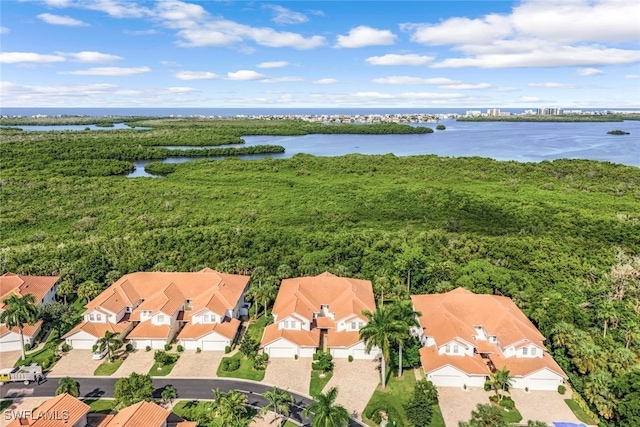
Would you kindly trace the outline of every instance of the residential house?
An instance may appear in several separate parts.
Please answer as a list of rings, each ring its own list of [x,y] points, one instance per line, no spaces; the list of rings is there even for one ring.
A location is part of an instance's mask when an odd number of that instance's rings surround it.
[[[20,275],[8,272],[0,276],[0,313],[6,309],[4,299],[14,294],[21,296],[33,293],[36,305],[42,305],[53,301],[56,294],[58,277],[54,276],[32,276]],[[19,330],[16,328],[8,329],[4,324],[0,324],[0,352],[16,351],[20,351],[22,346]],[[38,321],[33,325],[24,325],[23,331],[24,339],[24,343],[32,345],[34,341],[41,329],[42,322]]]
[[[161,349],[175,339],[187,349],[222,350],[233,342],[240,324],[238,317],[246,312],[245,294],[250,276],[225,274],[206,268],[197,272],[139,272],[125,275],[86,305],[83,321],[63,337],[72,348],[89,349],[108,331],[118,334],[121,338],[125,338],[137,348]]]
[[[437,386],[461,387],[466,386],[482,387],[492,371],[506,367],[514,378],[513,387],[534,390],[555,390],[566,379],[566,375],[545,349],[543,336],[511,299],[501,296],[475,294],[463,288],[458,288],[447,293],[431,295],[415,295],[411,297],[415,310],[421,313],[419,320],[421,327],[413,330],[423,345],[420,351],[421,361],[426,377]]]
[[[370,281],[340,277],[327,272],[314,277],[302,277],[283,280],[274,304],[272,312],[274,323],[266,327],[260,344],[269,357],[312,357],[317,350],[328,351],[336,358],[374,359],[379,354],[377,349],[372,350],[370,354],[366,353],[364,344],[359,335],[359,331],[367,322],[366,317],[362,314],[363,310],[375,311],[375,299]]]
[[[187,421],[152,402],[142,401],[123,409],[114,414],[107,415],[96,427],[136,427],[140,426],[149,427],[197,427],[197,423],[192,421]]]
[[[26,426],[33,427],[84,427],[88,425],[87,416],[90,410],[90,406],[67,393],[63,393],[46,401],[36,409],[29,411],[16,411],[15,414],[19,414],[19,417],[12,420],[6,427],[22,427]],[[11,408],[4,415],[12,415]]]

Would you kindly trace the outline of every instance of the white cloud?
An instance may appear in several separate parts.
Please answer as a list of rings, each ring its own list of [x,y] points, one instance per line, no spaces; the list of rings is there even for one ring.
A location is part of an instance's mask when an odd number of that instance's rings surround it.
[[[583,68],[578,70],[577,69],[577,74],[581,76],[590,76],[602,74],[604,73],[603,71],[595,68]]]
[[[65,58],[59,55],[54,55],[40,54],[28,52],[0,52],[0,63],[8,63],[12,64],[19,63],[47,63],[64,62]]]
[[[257,80],[261,80],[266,78],[266,76],[255,71],[251,70],[240,70],[236,72],[231,72],[227,73],[227,80],[246,81]]]
[[[301,77],[295,76],[283,76],[281,77],[275,77],[265,78],[261,80],[261,82],[266,83],[270,83],[289,82],[294,82],[305,81],[305,79]]]
[[[289,65],[289,62],[285,61],[272,61],[270,62],[263,62],[257,65],[258,68],[276,68],[285,67]]]
[[[180,94],[187,93],[196,92],[199,90],[198,89],[190,87],[168,87],[166,91],[171,94]]]
[[[463,84],[455,84],[443,85],[439,87],[442,88],[447,89],[462,90],[486,89],[491,88],[491,86],[489,83],[469,84],[461,83]]]
[[[71,17],[67,16],[63,16],[46,13],[41,14],[37,15],[38,18],[47,23],[55,25],[72,26],[89,26],[89,24]]]
[[[135,1],[119,0],[94,0],[90,2],[85,2],[79,1],[74,4],[79,7],[104,12],[112,17],[119,18],[138,18],[150,15],[153,13],[147,8],[140,6],[139,2]]]
[[[631,79],[638,79],[640,76],[635,74],[628,74],[624,76],[626,77],[624,78]]]
[[[529,83],[528,85],[529,87],[544,88],[576,88],[576,86],[572,84],[553,82],[545,82],[543,83]]]
[[[536,97],[522,96],[523,97],[519,97],[516,102],[528,103],[535,102],[540,102],[541,100],[541,99]]]
[[[406,76],[388,76],[390,77],[378,78],[372,80],[373,83],[384,84],[416,84],[437,85],[441,85],[461,83],[457,81],[446,78],[425,78]]]
[[[394,44],[395,36],[390,30],[381,30],[365,26],[359,26],[351,29],[348,35],[338,35],[336,43],[334,47],[341,48],[356,48],[379,45],[390,45]]]
[[[433,57],[421,55],[413,54],[406,54],[402,55],[396,54],[387,54],[382,56],[376,56],[370,57],[365,60],[368,63],[372,65],[380,65],[389,66],[402,65],[415,66],[424,65],[430,62],[434,59]]]
[[[507,18],[503,16],[493,14],[485,16],[483,19],[472,19],[455,17],[438,24],[401,24],[400,28],[411,33],[411,40],[418,43],[433,45],[458,44],[468,44],[486,43],[496,38],[504,37],[510,34],[512,30],[511,24]]]
[[[116,55],[106,54],[94,51],[83,51],[81,52],[74,53],[56,52],[56,54],[62,55],[71,58],[74,62],[91,63],[107,63],[120,61],[124,59],[124,58]]]
[[[0,34],[6,34],[10,32],[10,29],[6,27],[2,26],[0,26]]]
[[[326,85],[338,83],[338,80],[333,78],[325,78],[321,79],[313,81],[313,84]]]
[[[96,67],[83,70],[79,70],[59,73],[61,74],[82,75],[109,76],[129,76],[142,74],[152,71],[149,67],[144,66],[142,67],[125,68],[123,67]]]
[[[175,72],[174,77],[181,80],[208,80],[215,79],[219,76],[211,72],[203,71],[180,71],[176,73]]]
[[[274,14],[272,20],[276,23],[281,25],[294,24],[298,24],[303,23],[308,21],[308,18],[305,14],[293,11],[284,7],[277,5],[263,5],[262,8],[271,10]]]
[[[158,33],[158,31],[154,29],[150,29],[146,30],[124,30],[124,33],[128,35],[141,36],[149,35],[153,35]]]

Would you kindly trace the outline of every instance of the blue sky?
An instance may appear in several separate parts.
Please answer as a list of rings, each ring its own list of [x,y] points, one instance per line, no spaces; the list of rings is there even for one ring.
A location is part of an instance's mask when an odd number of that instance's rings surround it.
[[[55,0],[33,1],[2,0],[1,8],[0,90],[3,107],[417,107],[422,108],[455,107],[567,108],[640,107],[640,4],[639,0],[440,1],[281,1],[265,2],[203,1]]]

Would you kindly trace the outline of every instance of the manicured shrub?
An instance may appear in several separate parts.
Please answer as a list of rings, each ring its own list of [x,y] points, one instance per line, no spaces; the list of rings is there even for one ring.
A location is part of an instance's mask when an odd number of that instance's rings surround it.
[[[134,351],[134,349],[133,344],[129,343],[127,343],[125,347],[125,351],[128,353],[130,353]]]
[[[253,360],[253,368],[256,370],[265,370],[267,366],[268,359],[268,355],[266,353],[262,353],[262,354],[255,356]]]
[[[299,357],[298,354],[295,354],[294,356],[294,360],[298,360]]]
[[[327,352],[323,352],[319,351],[321,352],[317,352],[312,356],[315,361],[312,365],[312,369],[316,370],[320,370],[324,372],[329,372],[333,370],[334,364],[332,361],[333,358],[331,354]]]
[[[221,365],[222,370],[226,372],[232,372],[238,370],[240,366],[240,360],[236,358],[223,358]]]
[[[24,346],[24,350],[27,351],[29,351],[31,349],[31,345],[30,343],[26,343]]]
[[[498,403],[499,399],[500,399],[499,396],[495,395],[491,395],[489,398],[489,400],[493,403]]]
[[[92,347],[92,351],[95,352],[98,350],[98,345],[96,344],[95,343]]]
[[[172,348],[173,347],[169,344],[165,344],[164,346],[164,350],[166,351],[170,351]]]
[[[484,391],[490,391],[492,388],[491,383],[487,381],[484,384],[483,389],[484,387]]]
[[[150,350],[151,352],[151,346],[146,346],[145,349],[145,351],[149,352]]]
[[[515,404],[513,400],[509,397],[504,397],[504,398],[500,400],[499,405],[509,410],[511,410],[515,408]]]
[[[557,390],[559,394],[564,395],[566,391],[566,387],[563,385],[559,385]]]
[[[199,347],[197,347],[196,352],[196,353],[200,353],[201,352],[201,348]]]
[[[353,360],[354,360],[352,355],[349,355],[348,358],[348,362],[353,362]]]
[[[225,354],[229,354],[231,351],[231,347],[229,346],[225,346],[224,352]]]
[[[62,352],[66,353],[69,352],[70,348],[69,344],[65,343],[63,343],[61,347]]]
[[[184,351],[184,347],[182,345],[178,345],[177,348],[177,350],[179,353]]]

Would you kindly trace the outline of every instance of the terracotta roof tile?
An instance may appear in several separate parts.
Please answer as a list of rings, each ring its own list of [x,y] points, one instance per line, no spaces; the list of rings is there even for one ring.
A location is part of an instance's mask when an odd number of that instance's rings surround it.
[[[466,356],[461,356],[439,355],[436,345],[428,347],[424,347],[420,349],[420,358],[425,374],[427,374],[445,366],[451,366],[469,375],[489,375],[489,371],[483,359],[477,354],[472,357]]]
[[[165,338],[165,339],[169,337],[170,329],[171,329],[169,325],[155,325],[150,321],[140,322],[137,326],[136,325],[133,329],[127,336],[127,338],[132,339],[150,338],[154,339]]]
[[[215,332],[227,338],[232,339],[235,337],[241,322],[237,319],[230,319],[226,318],[224,323],[205,323],[193,324],[189,323],[185,325],[178,335],[178,339],[198,339],[210,333]]]
[[[546,368],[556,373],[564,378],[568,378],[565,373],[550,355],[544,352],[542,357],[537,357],[519,358],[513,357],[505,358],[499,354],[493,354],[489,356],[491,360],[497,369],[501,369],[506,366],[511,375],[520,376],[526,376],[542,369]]]
[[[123,409],[116,414],[104,425],[101,423],[100,427],[162,427],[171,413],[152,402],[143,401]]]
[[[34,325],[24,325],[23,330],[23,335],[26,337],[33,337],[39,330],[42,324],[42,320],[38,320]],[[19,335],[19,331],[17,327],[12,328],[9,330],[4,324],[0,324],[0,336],[3,336],[11,331]]]
[[[314,329],[310,332],[302,330],[278,329],[278,324],[271,324],[266,327],[261,341],[261,345],[264,346],[273,342],[280,338],[283,338],[290,342],[303,347],[316,347],[319,345],[320,337],[320,333],[319,329]]]
[[[73,426],[85,416],[90,410],[89,405],[66,393],[64,393],[46,401],[38,408],[33,413],[30,417],[21,419],[16,419],[9,423],[8,427],[24,426],[39,427],[64,427]],[[44,416],[37,416],[42,413]]]
[[[80,331],[85,332],[93,336],[97,339],[104,337],[106,332],[110,332],[120,334],[126,330],[132,323],[126,321],[122,322],[119,322],[115,324],[110,322],[101,323],[97,322],[83,322],[76,326],[61,338],[66,338]]]
[[[350,347],[356,344],[361,341],[358,331],[345,331],[337,332],[333,330],[329,330],[327,334],[327,343],[329,347]]]
[[[58,276],[33,276],[19,275],[8,272],[0,276],[0,310],[4,309],[4,304],[2,301],[12,293],[16,293],[22,296],[29,294],[33,294],[35,298],[36,304],[40,304],[48,292],[54,287],[58,280]]]

